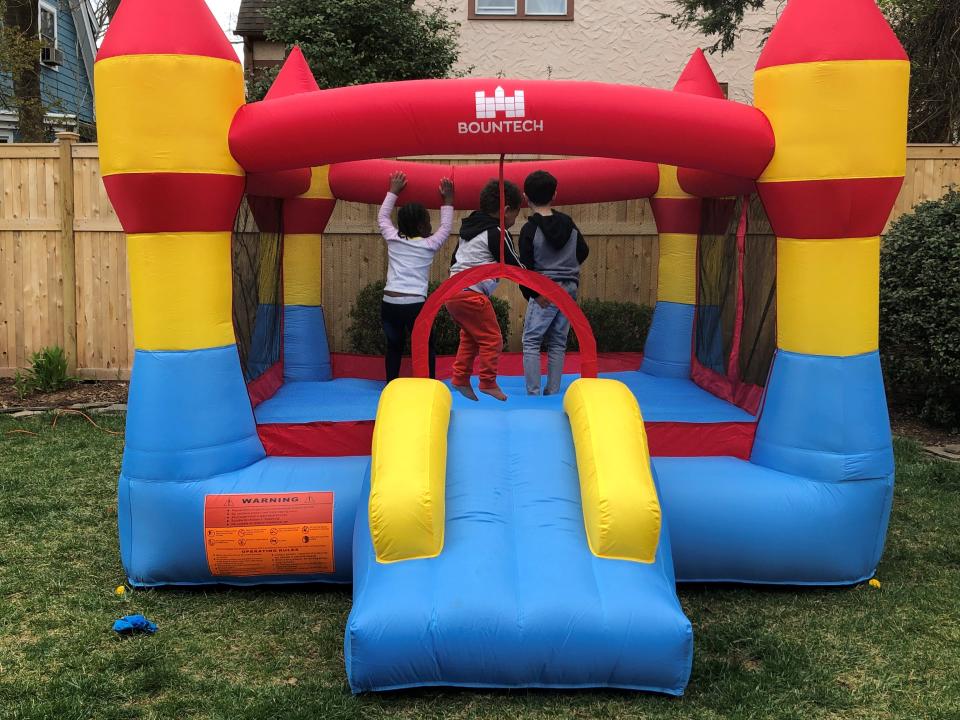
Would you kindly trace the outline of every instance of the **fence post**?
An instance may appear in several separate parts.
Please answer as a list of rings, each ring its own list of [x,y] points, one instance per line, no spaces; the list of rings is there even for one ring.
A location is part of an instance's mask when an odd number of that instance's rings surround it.
[[[78,352],[77,343],[75,238],[74,229],[75,205],[73,163],[73,144],[79,141],[79,134],[72,132],[57,132],[56,137],[60,148],[59,165],[59,181],[60,220],[62,244],[61,265],[63,303],[63,343],[69,374],[74,375],[77,368]]]

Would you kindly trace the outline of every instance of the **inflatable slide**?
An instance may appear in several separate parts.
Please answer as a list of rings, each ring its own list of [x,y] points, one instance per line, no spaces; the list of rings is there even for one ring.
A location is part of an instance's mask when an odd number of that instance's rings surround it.
[[[359,512],[354,547],[354,606],[347,623],[345,653],[349,681],[355,692],[431,685],[570,688],[604,686],[683,694],[692,662],[692,630],[677,601],[668,532],[663,528],[638,408],[630,390],[615,380],[581,380],[566,391],[565,410],[451,410],[450,391],[441,382],[405,379],[391,383],[381,398],[371,471],[369,513]],[[410,423],[418,429],[401,444],[388,438]]]

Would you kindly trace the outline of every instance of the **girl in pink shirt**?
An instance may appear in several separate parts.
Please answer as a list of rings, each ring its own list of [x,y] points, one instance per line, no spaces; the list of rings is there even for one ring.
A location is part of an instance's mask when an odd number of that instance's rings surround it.
[[[382,236],[387,243],[388,269],[381,309],[381,316],[387,347],[385,359],[386,377],[387,383],[399,376],[402,356],[406,341],[425,302],[428,291],[429,272],[436,252],[441,248],[450,235],[453,218],[454,185],[448,177],[441,180],[439,191],[443,199],[440,228],[433,234],[429,213],[424,206],[417,203],[409,203],[399,208],[397,228],[392,224],[391,215],[395,205],[407,182],[405,173],[397,171],[390,176],[390,188],[378,212],[378,223]],[[433,340],[431,335],[429,360],[431,377],[435,377],[435,356]]]

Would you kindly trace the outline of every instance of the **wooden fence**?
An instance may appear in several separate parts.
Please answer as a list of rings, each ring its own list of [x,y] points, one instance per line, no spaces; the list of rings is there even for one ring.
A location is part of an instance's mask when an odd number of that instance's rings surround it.
[[[124,236],[101,182],[96,145],[76,144],[75,137],[64,133],[56,145],[0,145],[0,375],[8,375],[28,363],[30,354],[44,346],[61,345],[74,354],[79,376],[101,378],[127,378],[133,357],[132,334]],[[573,207],[569,209],[591,244],[591,256],[583,271],[582,296],[653,303],[656,296],[657,239],[648,201],[634,201]],[[340,202],[326,234],[323,251],[323,298],[333,350],[349,350],[346,335],[351,307],[358,291],[367,283],[385,277],[387,254],[376,232],[375,207]],[[960,184],[960,146],[910,146],[905,183],[894,212],[894,218],[924,200],[940,197],[951,184]],[[508,342],[510,349],[518,349],[523,307],[517,288],[504,284],[498,292],[510,301],[513,332]],[[433,277],[444,278],[449,251],[444,249],[434,267]]]

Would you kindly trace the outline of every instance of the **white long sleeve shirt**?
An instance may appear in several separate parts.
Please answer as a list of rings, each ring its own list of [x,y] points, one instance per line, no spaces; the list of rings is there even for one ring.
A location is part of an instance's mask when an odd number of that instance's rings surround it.
[[[452,205],[442,205],[440,212],[440,227],[434,234],[426,238],[405,238],[392,223],[391,215],[398,197],[395,193],[388,192],[378,212],[378,223],[381,234],[387,243],[388,259],[388,267],[385,291],[414,295],[426,298],[428,291],[429,272],[436,252],[440,249],[450,236],[454,213]]]

